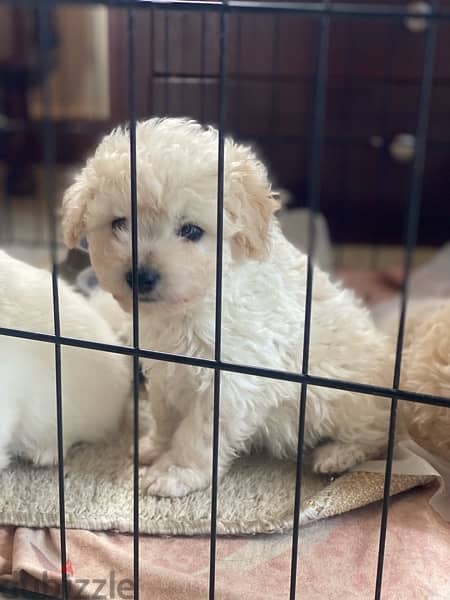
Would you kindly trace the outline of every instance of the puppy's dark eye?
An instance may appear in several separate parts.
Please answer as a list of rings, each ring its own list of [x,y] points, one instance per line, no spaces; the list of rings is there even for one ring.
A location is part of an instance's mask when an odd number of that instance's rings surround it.
[[[111,226],[113,231],[126,231],[128,228],[128,223],[126,218],[117,218],[112,221]]]
[[[193,224],[189,223],[185,224],[179,229],[178,234],[181,237],[194,242],[199,240],[203,235],[204,231],[198,226]]]

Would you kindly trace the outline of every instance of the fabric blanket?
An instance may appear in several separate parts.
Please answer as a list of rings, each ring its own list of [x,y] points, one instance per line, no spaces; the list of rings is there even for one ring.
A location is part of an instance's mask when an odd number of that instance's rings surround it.
[[[380,504],[376,503],[358,510],[308,525],[300,530],[297,589],[298,597],[304,600],[372,600],[374,596],[380,521]],[[450,596],[450,525],[442,520],[430,507],[429,499],[435,490],[427,488],[406,493],[393,499],[389,513],[382,597],[387,600],[448,600]],[[280,600],[289,597],[290,556],[292,540],[289,534],[218,539],[217,552],[216,596],[218,600]],[[140,536],[140,597],[144,600],[197,600],[208,597],[209,563],[209,539],[202,537],[165,537]],[[70,530],[67,534],[68,561],[66,565],[72,598],[131,598],[133,542],[131,535]],[[9,528],[0,528],[0,581],[6,585],[12,582],[28,589],[56,596],[60,590],[59,530],[53,529]]]

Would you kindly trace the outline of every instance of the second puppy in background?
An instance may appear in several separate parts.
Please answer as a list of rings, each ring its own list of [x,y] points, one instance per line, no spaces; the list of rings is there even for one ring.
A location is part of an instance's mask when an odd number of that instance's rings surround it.
[[[0,469],[6,467],[14,456],[25,458],[40,466],[54,465],[58,463],[55,357],[53,344],[14,337],[0,336]],[[97,443],[107,440],[116,434],[127,406],[131,385],[130,361],[128,357],[94,350],[63,345],[61,349],[63,439],[64,456],[73,445],[79,442]],[[9,328],[52,335],[54,331],[52,296],[52,279],[50,273],[14,259],[0,250],[0,325]],[[62,336],[113,345],[119,341],[108,324],[83,297],[62,281],[58,281]]]
[[[450,397],[450,300],[445,297],[409,301],[406,318],[404,346],[400,384],[402,389],[448,398]],[[412,402],[400,402],[400,409],[411,436],[421,445],[432,452],[450,460],[450,407],[430,405]],[[393,350],[395,347],[398,328],[398,313],[394,310],[378,320],[378,326],[391,337]]]
[[[139,264],[136,283],[139,292],[141,345],[160,351],[209,358],[214,357],[214,339],[218,131],[183,119],[153,119],[137,125],[138,246]],[[225,140],[222,347],[222,360],[295,372],[301,371],[307,258],[286,240],[274,215],[278,208],[264,167],[250,148]],[[151,464],[143,480],[150,494],[178,496],[209,486],[211,477],[213,370],[157,361],[143,361],[148,374],[148,391],[155,423],[145,445],[142,461]],[[125,310],[132,309],[129,131],[120,128],[105,137],[65,195],[63,225],[66,243],[73,247],[82,236],[87,236],[91,258],[101,286],[111,292]],[[391,368],[385,336],[376,330],[367,311],[356,300],[352,293],[332,283],[328,275],[316,268],[314,277],[310,369],[314,375],[375,384],[389,384]],[[222,475],[236,456],[263,447],[277,457],[296,458],[299,408],[299,386],[293,383],[238,374],[222,373],[220,424],[219,471]],[[320,473],[341,473],[363,460],[384,454],[390,406],[386,400],[340,390],[309,386],[304,445],[314,449],[313,468]]]

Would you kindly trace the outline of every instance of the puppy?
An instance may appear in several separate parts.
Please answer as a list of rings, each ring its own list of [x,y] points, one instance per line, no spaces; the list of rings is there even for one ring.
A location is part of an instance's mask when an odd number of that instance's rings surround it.
[[[136,283],[139,295],[141,348],[213,359],[214,341],[218,131],[184,119],[152,119],[137,125],[138,254],[139,268]],[[266,169],[249,148],[226,139],[224,169],[223,289],[221,357],[224,361],[297,372],[301,370],[307,258],[286,240],[274,215],[279,206],[272,193]],[[143,446],[143,461],[152,464],[143,479],[150,495],[179,496],[209,486],[211,474],[213,370],[157,361],[143,361],[148,379],[148,393],[156,423]],[[125,311],[132,311],[132,285],[130,233],[130,163],[128,130],[120,128],[105,137],[64,196],[62,225],[67,246],[74,247],[82,236],[87,236],[91,259],[101,286],[112,293]],[[315,375],[374,384],[389,384],[390,374],[386,338],[376,330],[367,311],[348,292],[331,282],[327,274],[315,269],[309,371]],[[263,447],[277,457],[296,457],[300,387],[295,383],[222,372],[221,381],[219,475],[225,473],[235,456]],[[385,400],[338,390],[309,386],[304,445],[315,450],[313,466],[317,473],[338,473],[385,451],[389,404]]]
[[[56,414],[55,354],[53,344],[0,335],[0,468],[6,468],[12,456],[19,456],[32,461],[37,465],[52,465],[58,462]],[[64,455],[76,442],[96,442],[107,438],[118,426],[129,394],[131,377],[128,357],[74,347],[61,347],[62,379],[62,404]],[[47,271],[41,270],[14,259],[0,250],[0,325],[4,327],[50,334],[54,334],[51,275]],[[115,345],[117,340],[108,324],[95,312],[84,298],[60,280],[59,291],[62,336],[82,338]]]
[[[402,356],[401,385],[402,389],[449,398],[449,408],[410,402],[401,402],[401,408],[406,424],[412,437],[425,448],[450,460],[450,301],[445,298],[412,301],[407,309],[403,357]],[[379,325],[391,338],[394,346],[396,342],[398,327],[398,316],[392,312],[380,320]]]

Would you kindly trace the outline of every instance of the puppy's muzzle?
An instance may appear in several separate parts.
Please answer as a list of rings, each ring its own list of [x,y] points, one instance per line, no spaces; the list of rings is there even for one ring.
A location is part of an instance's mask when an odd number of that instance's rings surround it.
[[[144,268],[140,267],[137,272],[137,287],[139,296],[148,296],[154,289],[157,285],[160,279],[160,273],[156,269],[148,268]],[[126,273],[125,278],[128,284],[131,289],[133,288],[133,274],[132,269]]]

